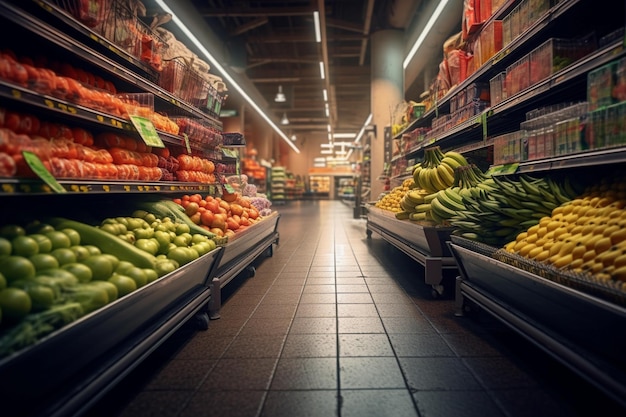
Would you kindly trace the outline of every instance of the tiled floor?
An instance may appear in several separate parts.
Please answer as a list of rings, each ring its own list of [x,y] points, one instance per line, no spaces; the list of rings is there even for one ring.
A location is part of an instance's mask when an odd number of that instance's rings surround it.
[[[529,343],[484,313],[469,317],[455,317],[453,298],[434,299],[424,281],[422,267],[374,234],[367,240],[364,219],[353,219],[351,207],[339,201],[307,201],[275,206],[281,214],[279,224],[280,240],[272,256],[258,260],[255,277],[242,276],[225,287],[221,319],[211,321],[208,331],[198,331],[190,322],[148,358],[86,414],[90,417],[196,416],[351,417],[466,417],[618,416],[626,413],[585,381]]]

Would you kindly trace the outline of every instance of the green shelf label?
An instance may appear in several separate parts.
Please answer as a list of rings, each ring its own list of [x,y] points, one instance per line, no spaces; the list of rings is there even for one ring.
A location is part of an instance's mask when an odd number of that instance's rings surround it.
[[[513,174],[518,171],[519,163],[509,163],[511,164],[507,164],[492,166],[486,173],[486,175],[508,175]]]
[[[223,186],[226,191],[231,194],[234,193],[235,193],[235,191],[230,184],[224,184]]]
[[[188,154],[192,154],[192,152],[188,136],[186,133],[183,133],[183,137],[186,149]]]
[[[165,146],[162,141],[157,132],[152,122],[148,119],[144,117],[131,115],[130,118],[132,123],[140,135],[146,145],[159,148],[164,148]]]
[[[46,168],[36,154],[29,151],[23,151],[22,153],[26,162],[36,175],[46,183],[54,192],[59,193],[65,193],[68,191],[63,188]]]

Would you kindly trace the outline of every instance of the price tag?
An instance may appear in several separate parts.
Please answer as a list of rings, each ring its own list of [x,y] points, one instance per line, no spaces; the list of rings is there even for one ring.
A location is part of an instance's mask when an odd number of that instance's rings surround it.
[[[501,165],[493,166],[487,171],[486,175],[508,175],[513,174],[518,171],[519,163],[511,163],[509,164],[505,164]]]
[[[480,118],[480,122],[482,126],[483,140],[486,140],[487,138],[487,114],[486,112],[482,112]]]
[[[224,184],[223,187],[229,194],[235,193],[235,191],[230,184]]]
[[[23,151],[22,153],[26,162],[36,175],[46,183],[51,189],[57,193],[66,193],[67,191],[63,188],[46,168],[43,164],[41,160],[33,153],[29,151]]]
[[[193,153],[192,152],[188,136],[186,133],[183,133],[183,137],[185,146],[188,153],[189,154]]]
[[[144,141],[146,145],[159,148],[163,148],[165,147],[154,126],[150,120],[146,118],[134,115],[130,117],[132,123]]]

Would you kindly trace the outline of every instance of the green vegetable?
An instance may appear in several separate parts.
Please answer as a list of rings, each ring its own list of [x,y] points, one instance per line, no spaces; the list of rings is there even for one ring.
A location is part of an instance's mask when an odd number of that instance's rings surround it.
[[[62,218],[56,218],[51,220],[55,227],[59,229],[66,228],[72,228],[79,232],[81,238],[81,242],[86,245],[94,245],[100,248],[103,253],[111,254],[122,260],[128,261],[139,267],[146,268],[154,268],[156,261],[154,256],[117,237],[102,230],[96,227],[80,222]]]
[[[109,303],[109,295],[107,289],[100,285],[89,283],[81,283],[65,291],[66,299],[71,302],[76,302],[80,304],[85,314],[89,313],[103,307]]]
[[[184,212],[184,208],[173,201],[169,200],[161,200],[161,201],[146,203],[142,203],[142,208],[162,218],[165,217],[169,217],[180,223],[188,225],[190,229],[190,234],[202,234],[208,237],[212,238],[216,236],[214,233],[204,229],[193,222]]]
[[[38,313],[30,314],[17,324],[0,335],[0,358],[7,356],[35,343],[40,339],[54,331],[80,318],[83,314],[83,309],[79,303],[70,302],[54,306]]]

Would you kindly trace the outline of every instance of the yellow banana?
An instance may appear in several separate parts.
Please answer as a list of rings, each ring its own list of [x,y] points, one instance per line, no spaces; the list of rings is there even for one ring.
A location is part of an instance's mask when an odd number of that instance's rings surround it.
[[[444,184],[446,185],[446,188],[451,187],[454,183],[454,176],[453,171],[448,165],[444,164],[441,164],[437,166],[437,171]]]

